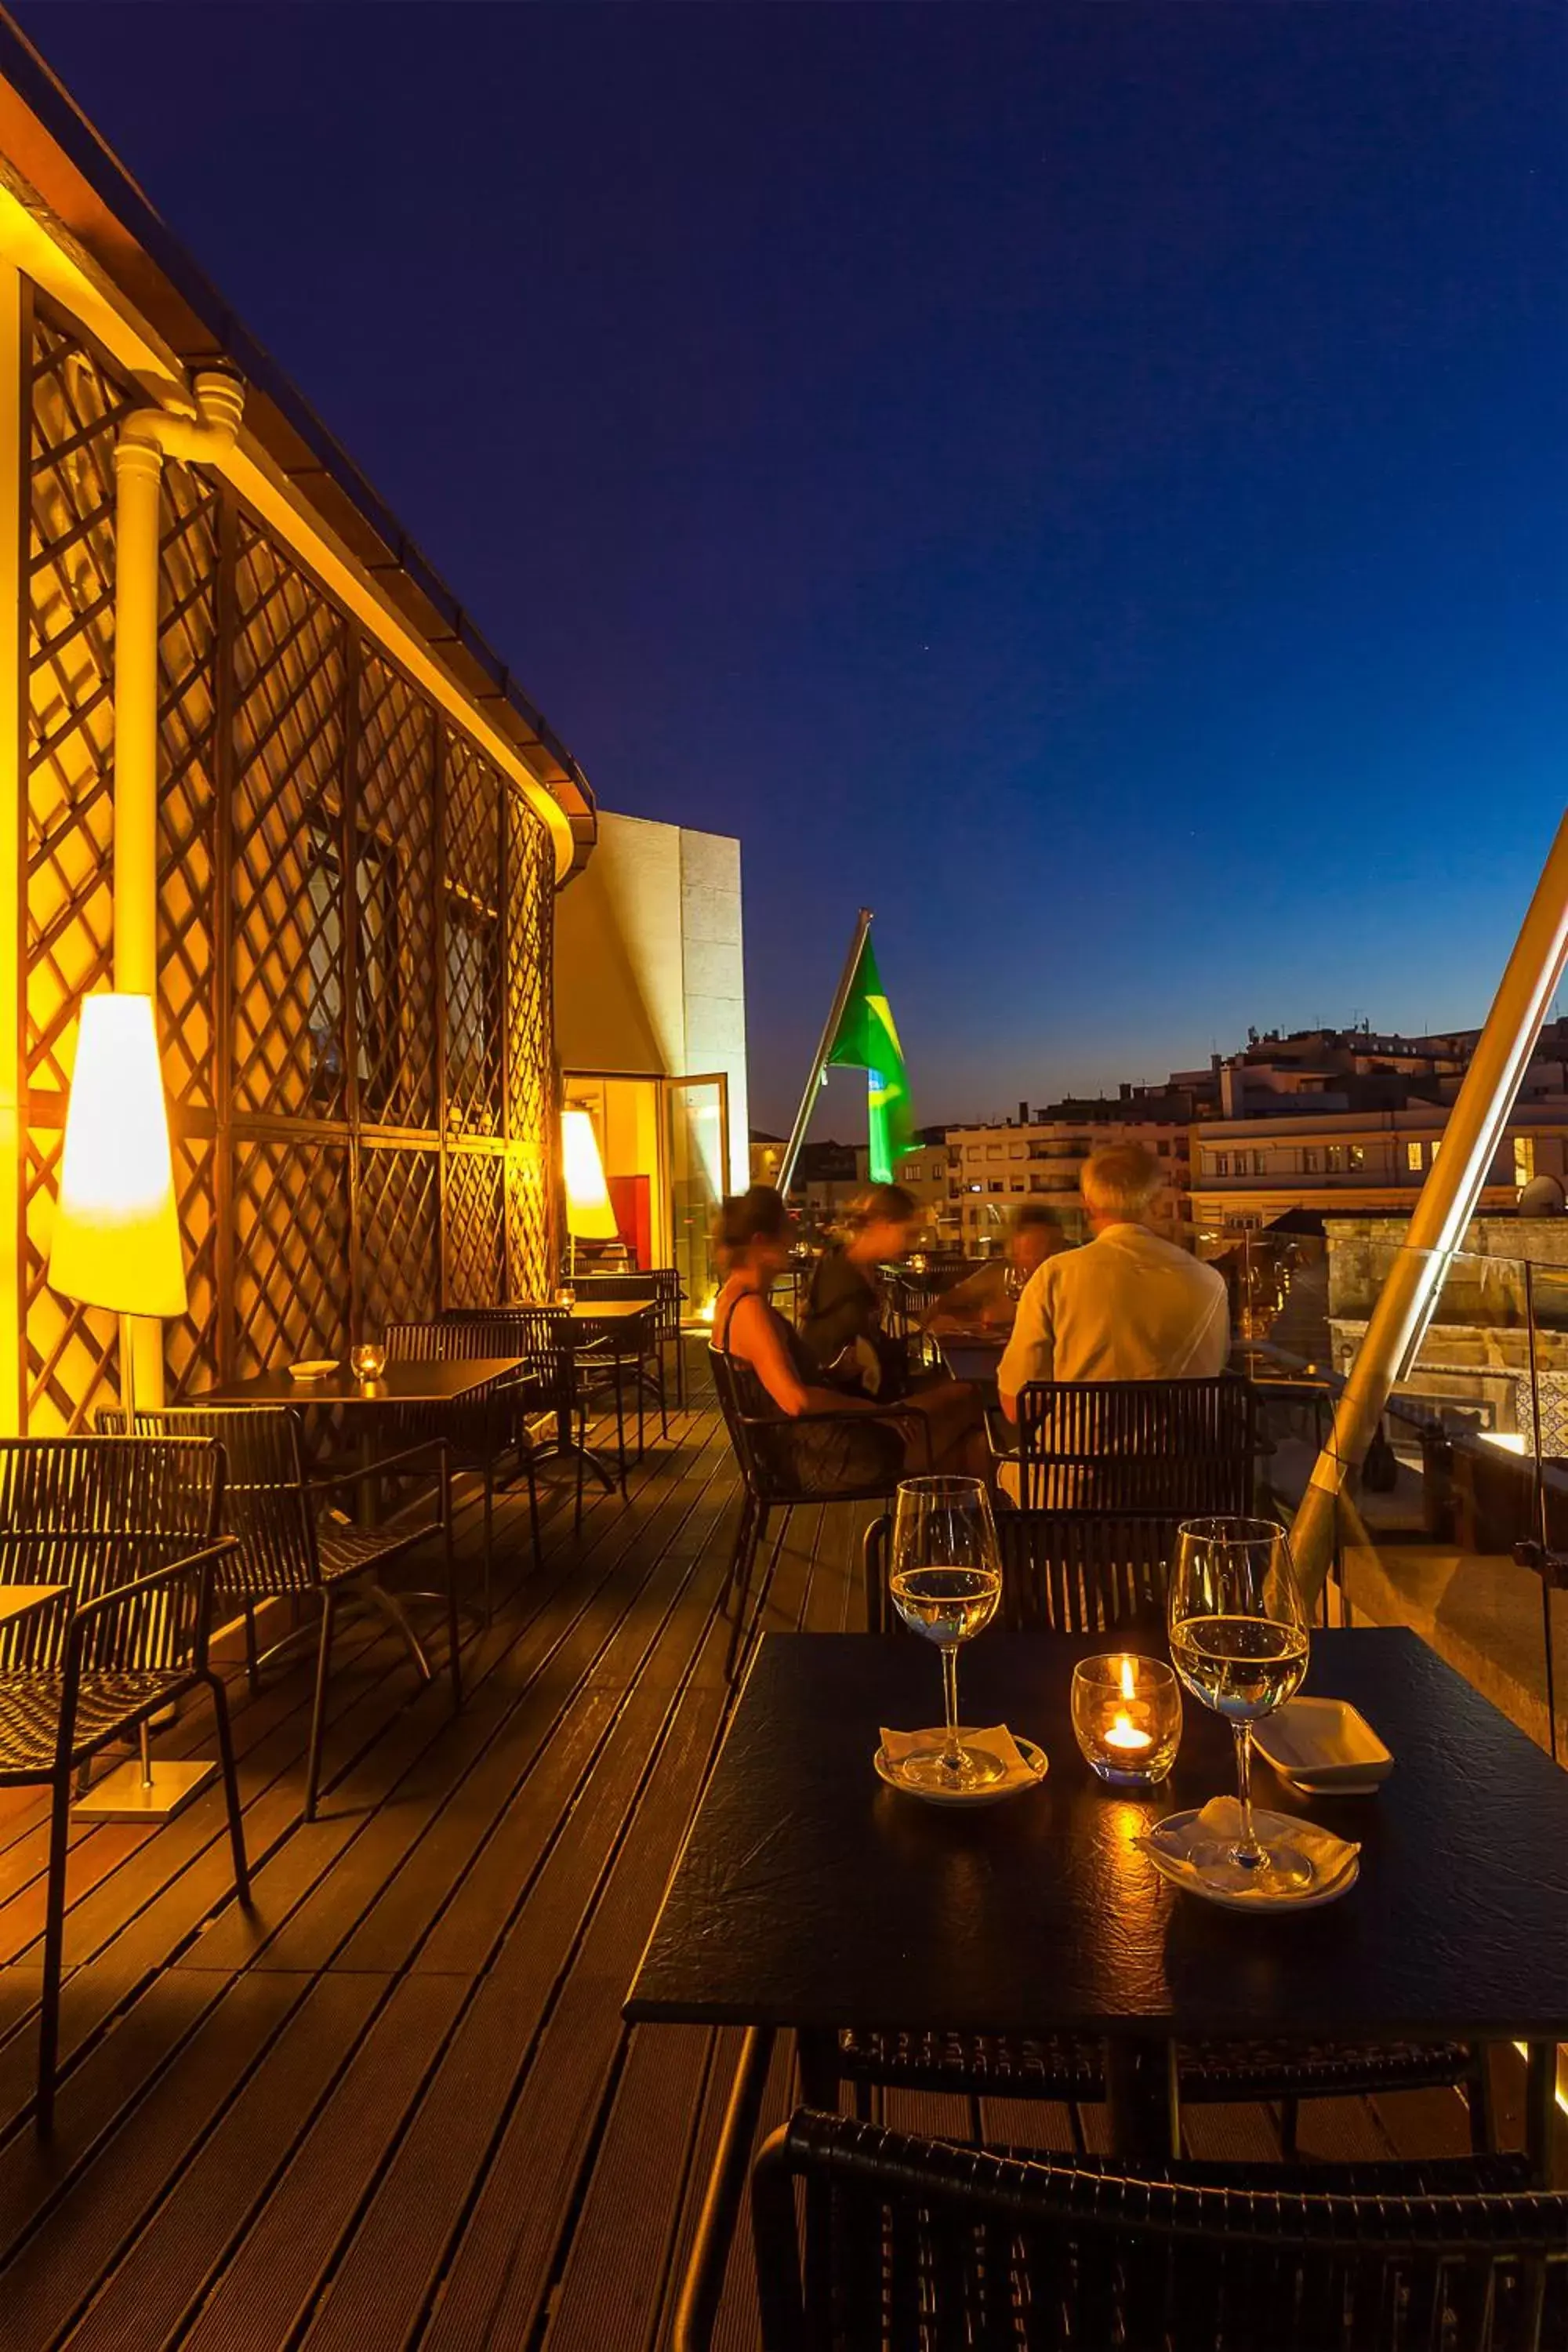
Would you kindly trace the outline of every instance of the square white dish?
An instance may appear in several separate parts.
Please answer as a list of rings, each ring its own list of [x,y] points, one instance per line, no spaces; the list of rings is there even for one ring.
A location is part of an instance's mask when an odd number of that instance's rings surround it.
[[[1349,1703],[1331,1698],[1296,1697],[1254,1729],[1254,1745],[1278,1773],[1299,1788],[1325,1793],[1365,1791],[1382,1782],[1393,1769],[1394,1757],[1364,1717]]]

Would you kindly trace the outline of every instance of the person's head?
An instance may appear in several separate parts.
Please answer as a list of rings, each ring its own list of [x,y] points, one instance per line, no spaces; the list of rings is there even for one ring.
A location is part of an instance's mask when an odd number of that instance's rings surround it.
[[[776,1273],[786,1262],[795,1234],[794,1219],[783,1195],[773,1186],[753,1185],[744,1194],[724,1198],[714,1230],[715,1247],[728,1273],[744,1270],[764,1276]]]
[[[1025,1202],[1016,1210],[1006,1251],[1011,1265],[1027,1278],[1049,1257],[1068,1246],[1067,1237],[1054,1213],[1042,1202]]]
[[[1156,1157],[1141,1144],[1129,1143],[1100,1150],[1085,1161],[1080,1172],[1080,1187],[1089,1223],[1097,1232],[1117,1223],[1148,1223],[1151,1208],[1163,1182],[1163,1173]]]
[[[859,1263],[876,1263],[897,1259],[906,1254],[911,1231],[920,1220],[919,1205],[906,1190],[893,1182],[874,1185],[850,1203],[844,1218],[847,1254]]]

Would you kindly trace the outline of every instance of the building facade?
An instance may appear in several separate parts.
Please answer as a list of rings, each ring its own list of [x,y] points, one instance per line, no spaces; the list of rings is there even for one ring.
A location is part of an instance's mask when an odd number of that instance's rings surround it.
[[[585,868],[599,830],[593,797],[574,761],[289,383],[255,344],[10,26],[0,25],[0,719],[21,756],[0,771],[13,850],[0,860],[0,983],[15,1011],[0,1026],[0,1097],[10,1141],[0,1165],[0,1427],[49,1433],[85,1427],[120,1388],[116,1321],[48,1287],[50,1224],[80,1003],[110,985],[153,995],[190,1291],[183,1319],[137,1328],[139,1393],[179,1397],[301,1357],[342,1356],[353,1336],[393,1320],[548,1292],[556,1268],[560,1097],[553,942],[558,892]],[[681,1052],[722,1076],[734,1130],[745,1136],[735,845],[680,836]]]

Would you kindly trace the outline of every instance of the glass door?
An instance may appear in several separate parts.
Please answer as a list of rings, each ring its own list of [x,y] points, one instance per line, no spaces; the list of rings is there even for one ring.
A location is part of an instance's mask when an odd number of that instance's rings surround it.
[[[666,1132],[672,1255],[686,1297],[685,1319],[710,1320],[718,1285],[712,1248],[712,1230],[721,1202],[728,1188],[729,1151],[727,1077],[722,1074],[662,1081],[666,1102]]]

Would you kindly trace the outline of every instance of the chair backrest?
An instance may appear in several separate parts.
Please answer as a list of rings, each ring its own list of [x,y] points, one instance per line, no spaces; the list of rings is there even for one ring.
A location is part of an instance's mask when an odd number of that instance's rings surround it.
[[[386,1326],[383,1337],[389,1361],[417,1362],[445,1362],[479,1360],[494,1355],[510,1355],[519,1351],[513,1345],[492,1346],[494,1336],[489,1324],[477,1318],[395,1323]]]
[[[205,1406],[195,1405],[136,1411],[137,1435],[216,1442],[222,1446],[225,1464],[223,1525],[238,1538],[238,1548],[220,1562],[215,1580],[216,1590],[230,1599],[250,1601],[312,1589],[320,1582],[314,1516],[306,1486],[300,1417],[292,1406]],[[104,1413],[100,1423],[121,1422],[121,1415]]]
[[[1515,2167],[1368,2166],[1321,2193],[1299,2173],[1271,2192],[1266,2172],[1222,2180],[1173,2168],[1128,2176],[1105,2164],[1004,2158],[805,2112],[770,2137],[752,2168],[752,2213],[763,2340],[767,2352],[922,2352],[959,2343],[1071,2352],[1113,2344],[1151,2352],[1363,2352],[1374,2346],[1445,2352],[1537,2352],[1568,2342],[1568,2197],[1525,2192]],[[797,2183],[806,2182],[814,2240],[809,2289],[797,2240]]]
[[[755,1500],[767,1500],[773,1486],[753,1441],[759,1433],[747,1424],[746,1416],[759,1414],[767,1402],[760,1382],[748,1365],[710,1344],[708,1358],[717,1399],[736,1460],[749,1492]]]
[[[551,1409],[568,1410],[575,1393],[575,1352],[573,1324],[563,1309],[542,1305],[446,1310],[441,1324],[469,1335],[471,1344],[464,1343],[467,1357],[502,1356],[525,1358]]]
[[[1246,1513],[1251,1503],[1255,1444],[1255,1399],[1249,1383],[1224,1375],[1213,1379],[1026,1383],[1016,1400],[1021,1505],[1028,1508],[1155,1512],[1177,1517]]]
[[[1180,1520],[1163,1514],[1003,1510],[996,1517],[1004,1581],[1000,1621],[1010,1629],[1103,1633],[1118,1627],[1163,1631],[1170,1570]],[[885,1515],[869,1525],[863,1542],[867,1624],[875,1633],[903,1630],[887,1601],[887,1564],[892,1518]]]
[[[153,1444],[117,1433],[68,1438],[0,1439],[0,1583],[50,1583],[68,1586],[74,1605],[79,1606],[203,1549],[219,1532],[224,1460],[218,1447],[202,1443]],[[156,1623],[152,1618],[110,1620],[116,1650],[111,1659],[89,1649],[83,1663],[132,1670],[140,1665],[181,1664],[196,1628]],[[64,1660],[66,1620],[58,1608],[22,1620],[0,1635],[0,1663],[11,1668],[58,1672]],[[139,1654],[151,1641],[160,1654]]]

